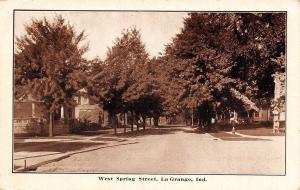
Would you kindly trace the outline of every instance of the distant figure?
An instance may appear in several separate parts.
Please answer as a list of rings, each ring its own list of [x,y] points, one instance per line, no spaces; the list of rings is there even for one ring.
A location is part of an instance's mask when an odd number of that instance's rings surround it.
[[[235,111],[230,113],[230,118],[229,122],[232,126],[232,134],[235,134],[236,130],[235,128],[235,124],[238,124],[237,118],[237,114]]]
[[[232,128],[232,134],[235,134],[236,131],[234,125]]]

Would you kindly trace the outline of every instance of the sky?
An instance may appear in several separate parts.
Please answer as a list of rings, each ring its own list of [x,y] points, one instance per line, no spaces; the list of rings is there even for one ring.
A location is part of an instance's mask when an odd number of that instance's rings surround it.
[[[112,46],[116,38],[121,36],[122,30],[135,27],[141,31],[141,38],[146,47],[146,50],[151,57],[156,56],[164,52],[164,48],[166,44],[170,43],[173,37],[180,32],[183,25],[183,20],[188,14],[184,12],[101,12],[79,11],[15,11],[15,37],[19,37],[25,34],[25,24],[30,24],[32,18],[37,18],[37,19],[45,17],[51,21],[56,15],[61,15],[72,25],[78,33],[83,30],[87,36],[86,41],[89,45],[89,49],[84,56],[85,58],[92,59],[98,56],[101,60],[105,59],[107,48]]]

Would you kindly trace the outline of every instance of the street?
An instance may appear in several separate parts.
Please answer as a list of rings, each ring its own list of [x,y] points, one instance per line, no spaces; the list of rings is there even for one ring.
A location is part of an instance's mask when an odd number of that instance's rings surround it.
[[[72,155],[59,161],[43,165],[37,168],[36,172],[86,172],[109,173],[143,173],[152,174],[156,173],[165,174],[173,174],[177,173],[184,174],[247,174],[270,175],[284,175],[285,171],[285,163],[284,136],[262,136],[253,138],[246,135],[239,134],[231,137],[229,133],[222,132],[218,135],[222,137],[222,133],[226,136],[225,141],[221,138],[217,138],[207,133],[196,133],[191,128],[185,127],[169,127],[171,128],[160,129],[161,131],[157,133],[153,132],[144,134],[138,135],[133,138],[128,138],[125,145],[107,147]]]

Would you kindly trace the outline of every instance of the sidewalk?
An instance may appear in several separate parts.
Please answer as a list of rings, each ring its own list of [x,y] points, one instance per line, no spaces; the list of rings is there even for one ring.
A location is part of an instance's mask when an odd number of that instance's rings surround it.
[[[284,136],[264,136],[248,135],[240,133],[237,131],[236,130],[235,134],[243,137],[250,138],[257,138],[265,140],[273,140],[284,139]],[[225,133],[232,134],[232,132],[231,132],[227,132]]]
[[[124,138],[114,135],[114,129],[109,129],[105,130],[102,130],[90,132],[85,132],[84,135],[72,135],[70,134],[61,136],[49,137],[42,137],[20,138],[15,138],[14,143],[14,172],[29,171],[34,171],[38,167],[45,164],[61,160],[68,157],[72,155],[104,148],[108,148],[116,146],[120,146],[130,144],[137,143],[136,138]],[[118,135],[124,133],[124,129],[120,127],[117,131]],[[130,135],[130,129],[126,131]]]

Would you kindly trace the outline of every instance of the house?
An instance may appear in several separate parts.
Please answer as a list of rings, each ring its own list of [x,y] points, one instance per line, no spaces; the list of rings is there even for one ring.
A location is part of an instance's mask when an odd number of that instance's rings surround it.
[[[14,134],[17,136],[45,136],[49,135],[49,123],[50,113],[43,101],[39,101],[33,98],[31,94],[24,96],[19,99],[14,101]],[[85,90],[83,89],[78,92],[74,98],[76,105],[67,109],[61,105],[60,109],[54,111],[53,116],[53,135],[65,134],[70,132],[70,124],[69,120],[76,119],[83,122],[98,123],[104,125],[105,121],[108,117],[107,115],[97,104],[93,103],[87,95]]]
[[[29,96],[25,99],[15,100],[14,103],[14,111],[13,115],[14,117],[14,121],[13,119],[14,126],[13,130],[15,135],[21,135],[19,136],[28,135],[38,135],[43,133],[43,131],[42,127],[37,127],[37,123],[43,121],[44,119],[44,113],[46,112],[46,108],[43,103],[43,102],[33,99],[32,96]]]
[[[50,115],[49,111],[45,105],[43,101],[39,101],[33,98],[34,97],[30,94],[19,99],[14,101],[14,117],[13,123],[14,127],[13,131],[15,136],[47,136],[49,132],[49,115]],[[53,114],[53,123],[55,127],[53,129],[53,134],[56,135],[67,133],[69,132],[69,127],[66,123],[64,119],[64,112],[62,107],[60,110],[56,110]]]
[[[254,111],[252,117],[253,121],[258,122],[271,121],[273,120],[273,116],[270,108],[260,108],[258,112],[256,111]]]
[[[80,121],[84,121],[92,123],[97,123],[101,125],[102,126],[107,126],[108,120],[108,113],[106,112],[97,104],[87,95],[87,91],[84,89],[80,89],[82,90],[79,90],[74,99],[75,99],[77,105],[75,107],[75,119],[79,120]]]
[[[274,96],[272,108],[267,108],[261,109],[257,112],[254,112],[253,115],[253,120],[256,121],[273,121],[274,115],[274,109],[278,109],[278,114],[277,112],[275,113],[279,115],[278,116],[280,122],[283,123],[285,122],[285,74],[283,73],[278,73],[278,72],[273,75],[275,87],[274,90]]]

